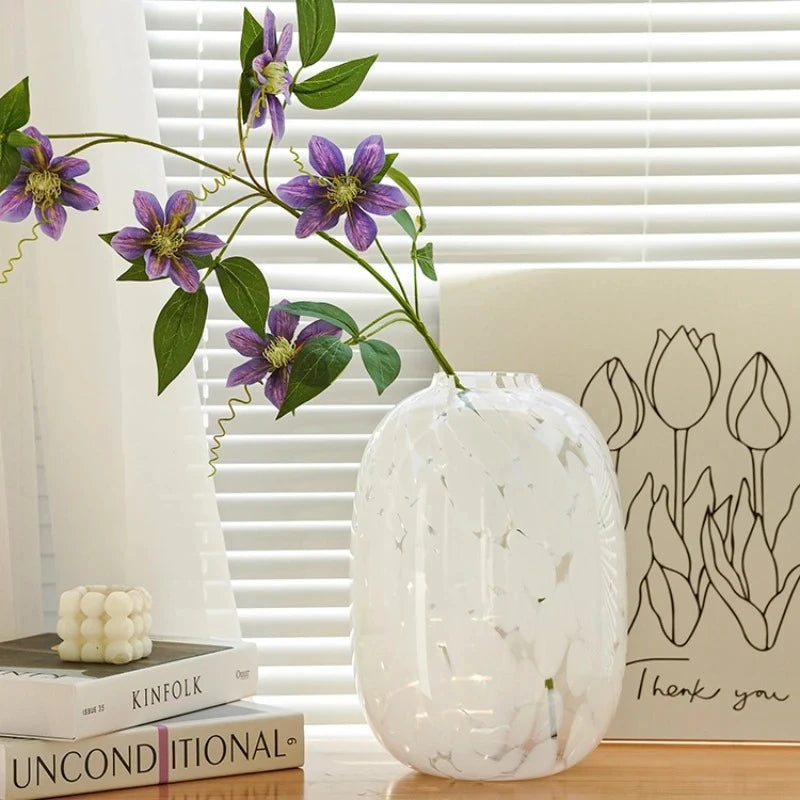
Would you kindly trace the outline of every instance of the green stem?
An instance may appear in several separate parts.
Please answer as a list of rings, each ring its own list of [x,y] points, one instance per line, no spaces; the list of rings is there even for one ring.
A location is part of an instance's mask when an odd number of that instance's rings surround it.
[[[352,337],[343,343],[349,346],[356,345],[359,341],[364,341],[374,336],[381,331],[396,323],[404,323],[411,324],[416,330],[416,325],[414,321],[404,316],[385,323],[374,330],[364,333],[370,326],[368,326],[360,332],[358,337]]]
[[[413,321],[405,317],[402,317],[386,322],[382,325],[371,331],[367,334],[365,338],[370,338],[374,336],[381,331],[396,323],[406,323],[410,324],[415,327],[416,327]]]
[[[382,246],[378,238],[376,236],[375,243],[377,247],[393,275],[404,298],[408,301],[408,296],[400,278],[392,262]]]
[[[190,232],[204,225],[219,215],[242,202],[246,200],[261,196],[261,194],[252,193],[241,197],[225,205],[186,230],[186,232]]]
[[[370,328],[392,315],[399,314],[405,315],[405,311],[401,309],[394,309],[379,316],[363,327],[359,332],[359,336],[365,335]]]
[[[274,142],[274,134],[271,133],[266,147],[263,165],[263,176],[264,184],[268,192],[271,192],[268,174],[268,165],[271,152]],[[292,85],[289,89],[291,94],[291,89],[297,81],[303,68],[301,66],[297,71],[293,79]],[[288,101],[285,98],[281,106],[285,109]]]
[[[215,258],[216,263],[217,262],[221,261],[222,257],[232,242],[234,238],[251,212],[268,202],[270,202],[268,198],[266,198],[248,207],[244,212],[232,230],[228,237],[224,246]],[[210,268],[204,278],[209,274],[212,268]]]
[[[395,300],[406,313],[430,350],[436,361],[445,373],[454,377],[456,388],[465,389],[454,369],[433,339],[423,321],[400,293],[370,264],[350,249],[323,231],[319,231],[316,235],[329,243],[349,258],[357,263],[369,273]]]
[[[259,185],[252,171],[246,152],[246,137],[243,132],[242,123],[241,86],[241,80],[240,78],[239,92],[239,96],[237,100],[237,128],[239,143],[239,148],[243,163],[248,174],[254,184]]]
[[[419,315],[419,302],[418,279],[418,272],[419,268],[417,263],[416,250],[416,242],[413,243],[411,256],[413,268],[414,303],[414,307],[417,314]]]
[[[65,155],[72,155],[99,144],[112,143],[127,143],[138,144],[153,148],[180,157],[230,178],[262,195],[265,195],[264,188],[235,174],[231,175],[229,170],[171,147],[149,140],[121,134],[102,132],[89,132],[74,134],[48,134],[48,138],[55,139],[93,138],[97,141],[89,142],[71,151]]]

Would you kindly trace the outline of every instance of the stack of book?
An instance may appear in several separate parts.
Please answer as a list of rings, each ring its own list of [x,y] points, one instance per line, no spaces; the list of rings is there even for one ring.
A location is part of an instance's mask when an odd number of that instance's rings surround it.
[[[255,644],[239,642],[196,642],[185,640],[156,640],[150,657],[121,666],[62,662],[52,648],[60,642],[54,633],[0,642],[0,800],[24,800],[297,767],[302,765],[304,753],[302,714],[241,700],[257,692],[257,654]]]

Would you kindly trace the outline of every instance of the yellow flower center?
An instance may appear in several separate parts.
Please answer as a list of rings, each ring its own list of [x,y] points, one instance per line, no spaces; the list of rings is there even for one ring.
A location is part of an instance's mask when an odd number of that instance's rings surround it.
[[[25,192],[32,195],[34,203],[41,207],[48,207],[53,205],[61,193],[61,180],[57,174],[49,171],[36,171],[30,173],[27,180]]]
[[[294,345],[284,337],[276,337],[263,352],[264,357],[276,370],[286,366],[291,363],[294,358],[296,353],[296,349]]]
[[[262,87],[262,92],[268,94],[277,95],[282,89],[285,83],[286,65],[284,62],[277,62],[273,61],[264,66],[264,68],[260,71],[266,82]]]
[[[184,229],[180,227],[176,229],[166,228],[158,226],[152,235],[150,241],[151,246],[157,255],[170,257],[176,254],[180,249],[184,242]]]
[[[328,188],[326,195],[331,204],[338,208],[348,207],[357,197],[363,193],[361,182],[356,176],[348,175],[341,175],[327,179]]]

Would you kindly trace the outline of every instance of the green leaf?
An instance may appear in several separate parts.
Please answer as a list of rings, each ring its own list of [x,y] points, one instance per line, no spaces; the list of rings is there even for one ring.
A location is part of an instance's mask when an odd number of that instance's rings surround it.
[[[158,394],[160,395],[181,372],[191,360],[202,337],[208,310],[208,296],[202,283],[197,292],[192,294],[187,293],[180,289],[176,290],[164,306],[156,322],[153,339],[158,372]]]
[[[379,173],[373,178],[371,182],[376,183],[380,182],[385,176],[389,169],[397,158],[399,154],[397,153],[386,153],[384,164]]]
[[[7,134],[6,142],[13,147],[28,147],[37,145],[38,141],[34,138],[25,134],[20,131],[12,131]]]
[[[352,336],[357,338],[359,331],[358,325],[349,313],[330,303],[322,302],[300,301],[281,306],[282,310],[303,316],[315,317],[331,323],[341,328]]]
[[[278,419],[293,411],[301,405],[319,394],[333,382],[345,368],[352,358],[352,349],[333,336],[321,336],[310,340],[301,348],[292,366],[286,396],[277,416]]]
[[[214,266],[215,258],[212,254],[196,255],[186,255],[192,261],[199,271],[204,271]]]
[[[329,49],[335,32],[336,22],[333,0],[296,0],[300,53],[302,65],[309,66],[319,61]]]
[[[17,175],[21,166],[22,160],[20,153],[17,149],[2,142],[0,145],[0,191],[6,188],[14,179]]]
[[[106,233],[102,234],[98,234],[99,238],[101,238],[105,243],[110,245],[113,238],[119,231],[113,231]]]
[[[422,273],[428,278],[433,281],[437,281],[437,275],[435,269],[433,258],[433,244],[429,243],[416,251],[416,259]]]
[[[320,110],[333,108],[347,101],[358,91],[371,66],[377,58],[377,54],[367,57],[347,62],[322,71],[310,79],[294,85],[293,89],[300,102],[310,108]]]
[[[252,60],[262,52],[263,42],[263,27],[256,19],[249,10],[245,8],[244,10],[242,30],[240,44],[240,57],[242,69],[248,74],[251,69]]]
[[[415,241],[418,235],[417,228],[409,213],[404,208],[392,214],[393,218],[397,221],[406,233]]]
[[[266,334],[266,323],[269,310],[270,296],[267,282],[261,270],[250,260],[240,257],[232,257],[220,262],[215,269],[222,293],[228,305],[237,317],[264,338]]]
[[[418,190],[411,180],[402,172],[396,168],[390,167],[387,171],[388,177],[392,179],[404,192],[410,196],[422,212],[422,202]]]
[[[374,382],[379,396],[398,377],[401,367],[401,359],[397,350],[390,344],[381,340],[372,339],[360,342],[359,347],[364,365],[369,375]]]
[[[132,263],[131,267],[119,276],[116,280],[120,282],[137,281],[135,282],[151,280],[146,273],[146,266],[143,258],[140,258]],[[166,278],[166,276],[163,278],[158,278],[153,280],[162,280]]]
[[[0,132],[10,132],[20,128],[28,122],[30,115],[30,104],[28,78],[26,77],[7,92],[0,99]]]
[[[252,100],[252,94],[254,89],[253,82],[248,72],[243,72],[240,77],[239,86],[239,94],[240,112],[243,124],[247,123]]]

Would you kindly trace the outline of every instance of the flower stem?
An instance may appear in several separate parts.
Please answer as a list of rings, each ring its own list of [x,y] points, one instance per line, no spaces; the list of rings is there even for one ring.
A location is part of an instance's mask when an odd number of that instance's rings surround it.
[[[418,271],[419,269],[416,254],[416,241],[412,246],[411,256],[413,269],[414,302],[414,307],[417,314],[419,314],[419,302],[418,279]]]
[[[246,208],[240,219],[239,219],[229,235],[224,246],[220,251],[215,258],[215,262],[219,262],[247,218],[252,211],[270,201],[266,198]]]
[[[753,481],[753,495],[754,511],[757,516],[764,518],[764,463],[767,450],[756,450],[750,449]]]
[[[359,340],[365,340],[371,338],[381,331],[396,323],[405,323],[410,324],[416,328],[415,322],[405,317],[399,317],[397,318],[386,322],[365,335],[359,335]],[[357,341],[354,337],[345,342],[346,345],[354,345]]]
[[[149,140],[122,134],[99,132],[87,132],[89,133],[48,134],[49,139],[59,139],[92,138],[96,141],[88,142],[71,151],[66,155],[72,155],[99,144],[114,143],[127,143],[138,144],[156,149],[180,157],[211,170],[221,175],[227,175],[232,179],[258,193],[264,195],[265,191],[262,187],[235,174],[231,175],[229,170],[171,147]]]
[[[372,327],[392,315],[397,314],[401,314],[405,316],[405,311],[402,309],[393,309],[385,313],[376,318],[362,328],[359,332],[359,336],[367,335],[367,331]]]
[[[225,205],[192,226],[185,231],[190,232],[204,225],[214,218],[244,201],[256,197],[260,197],[261,194],[252,193],[241,197]]]
[[[404,298],[408,301],[408,296],[400,278],[392,262],[377,237],[376,236],[375,243],[377,247],[393,275]]]
[[[349,248],[323,231],[319,231],[316,235],[322,238],[365,269],[389,293],[406,313],[430,350],[435,360],[446,374],[454,376],[456,388],[465,389],[454,369],[433,339],[423,321],[401,294],[370,264]]]
[[[239,88],[239,96],[237,100],[237,130],[239,142],[239,150],[242,157],[242,161],[249,176],[254,185],[259,185],[255,177],[250,166],[246,151],[246,141],[247,137],[243,131],[242,124],[242,118],[243,108],[241,102],[241,77]]]
[[[688,434],[688,429],[674,430],[674,477],[675,481],[674,502],[674,520],[676,528],[683,538],[684,532],[685,479],[686,457]]]

